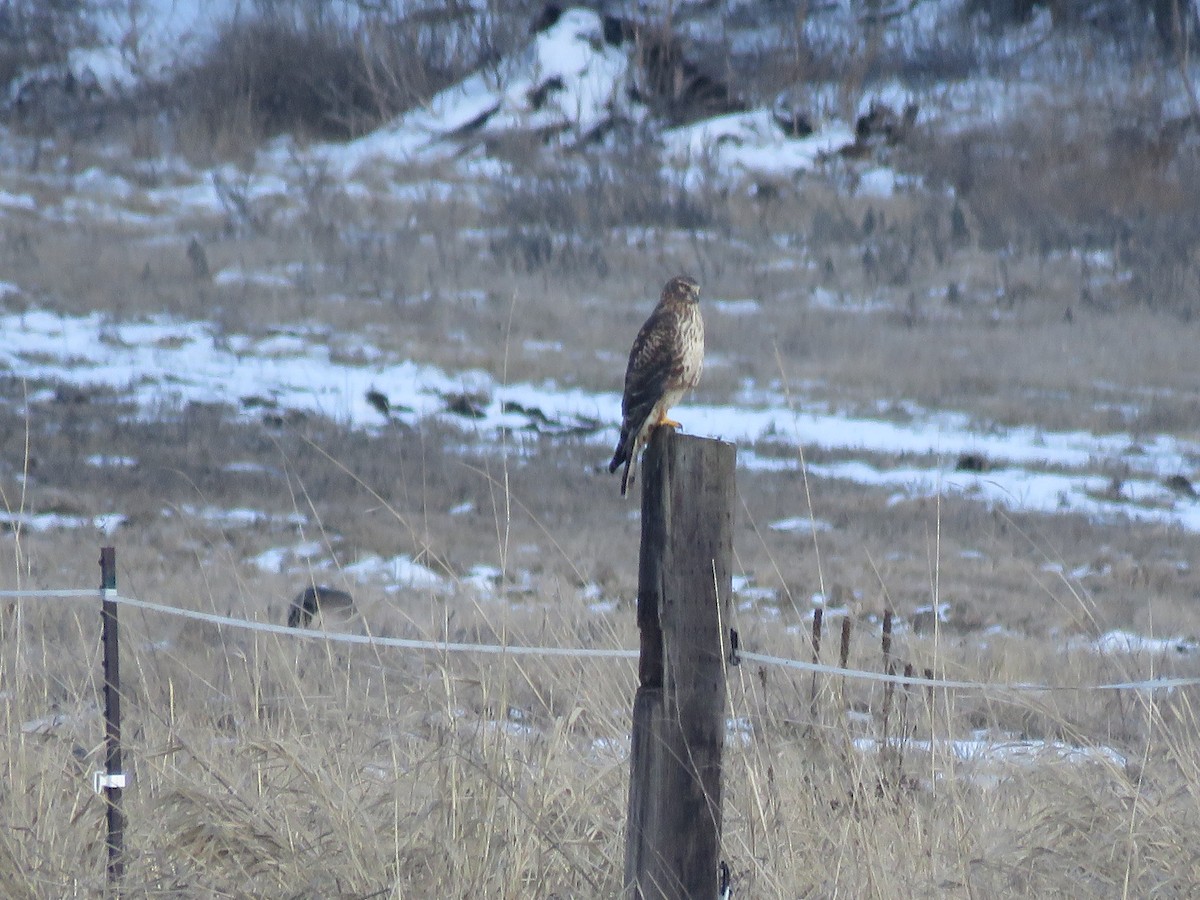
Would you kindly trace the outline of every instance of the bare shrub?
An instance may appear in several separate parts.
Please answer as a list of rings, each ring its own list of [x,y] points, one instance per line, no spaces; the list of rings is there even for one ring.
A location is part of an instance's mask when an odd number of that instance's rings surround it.
[[[608,248],[614,229],[660,227],[694,232],[727,223],[727,212],[708,204],[663,175],[657,144],[648,132],[632,129],[627,140],[613,141],[613,146],[565,159],[534,154],[530,165],[513,162],[514,176],[499,183],[484,221],[496,230],[491,242],[492,253],[519,271],[590,269],[602,277],[608,273],[610,264]]]
[[[1200,313],[1200,255],[1194,237],[1200,230],[1200,209],[1194,208],[1189,210],[1165,211],[1144,216],[1133,222],[1126,236],[1123,260],[1130,271],[1130,289],[1134,299],[1139,299],[1152,309],[1173,313],[1187,320]]]
[[[991,29],[998,30],[1008,26],[1027,24],[1039,9],[1048,11],[1057,30],[1064,32],[1086,29],[1103,36],[1117,44],[1133,46],[1153,36],[1164,51],[1175,52],[1181,31],[1185,37],[1196,32],[1197,14],[1193,0],[1040,0],[969,0],[963,9],[968,17],[982,19]]]
[[[261,0],[252,13],[226,21],[209,49],[194,66],[180,73],[168,92],[185,111],[185,123],[194,126],[218,154],[284,132],[325,139],[342,139],[362,134],[387,119],[419,103],[471,71],[496,60],[514,44],[521,31],[513,22],[525,20],[519,6],[500,15],[480,16],[466,6],[451,5],[437,12],[387,4],[340,18],[319,5]]]
[[[29,169],[37,172],[43,161],[42,138],[57,138],[69,158],[73,156],[75,141],[98,133],[104,119],[107,100],[94,72],[89,68],[79,70],[70,65],[71,50],[94,43],[96,37],[92,22],[95,0],[4,0],[0,5],[0,118],[16,130],[38,137],[28,158]]]
[[[981,248],[1039,255],[1073,251],[1100,252],[1111,259],[1101,272],[1086,263],[1082,275],[1087,302],[1106,308],[1140,304],[1190,318],[1198,309],[1196,249],[1188,239],[1200,221],[1200,202],[1189,186],[1196,175],[1194,148],[1200,126],[1189,117],[1168,119],[1155,97],[1134,98],[1122,107],[1066,127],[1055,109],[1032,113],[997,130],[977,129],[940,142],[935,137],[915,159],[935,181],[950,184],[974,223]]]
[[[38,68],[65,64],[70,49],[92,35],[86,13],[93,4],[87,0],[3,0],[0,4],[0,85],[8,86],[21,74]]]
[[[286,20],[265,18],[249,22],[232,21],[226,24],[205,56],[177,82],[188,124],[194,125],[219,154],[240,138],[255,143],[263,137],[290,131],[323,138],[350,136],[364,123],[378,121],[387,111],[386,100],[369,89],[367,66],[352,33],[334,23],[320,27],[301,25]]]

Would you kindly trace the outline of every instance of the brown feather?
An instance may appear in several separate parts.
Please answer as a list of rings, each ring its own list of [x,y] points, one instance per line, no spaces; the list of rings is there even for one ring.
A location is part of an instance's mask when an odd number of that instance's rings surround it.
[[[668,282],[656,307],[639,331],[631,349],[626,372],[622,408],[621,434],[608,469],[613,473],[623,463],[622,496],[636,476],[636,456],[651,430],[665,416],[670,405],[678,400],[698,381],[703,361],[703,324],[697,303],[698,287],[693,279],[677,277]]]

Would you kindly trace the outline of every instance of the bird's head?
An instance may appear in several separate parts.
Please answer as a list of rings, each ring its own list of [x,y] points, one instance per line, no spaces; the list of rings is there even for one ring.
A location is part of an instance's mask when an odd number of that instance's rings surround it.
[[[696,303],[699,299],[699,284],[694,278],[684,275],[673,277],[663,288],[662,303]]]

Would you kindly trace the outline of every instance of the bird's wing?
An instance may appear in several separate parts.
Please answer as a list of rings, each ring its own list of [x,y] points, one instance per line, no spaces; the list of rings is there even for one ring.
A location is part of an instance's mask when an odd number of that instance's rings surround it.
[[[673,370],[679,367],[677,344],[679,322],[673,311],[659,306],[644,324],[638,334],[631,350],[626,376],[622,406],[623,420],[633,433],[637,431],[667,390]]]

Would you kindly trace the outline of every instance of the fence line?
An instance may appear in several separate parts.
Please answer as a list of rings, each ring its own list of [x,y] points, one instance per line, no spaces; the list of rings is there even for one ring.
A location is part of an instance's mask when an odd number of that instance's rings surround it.
[[[169,606],[124,596],[117,595],[112,598],[117,604],[173,616],[251,631],[309,639],[380,647],[442,652],[472,652],[490,654],[553,656],[588,658],[615,658],[638,659],[638,650],[551,647],[469,643],[397,638],[334,632],[261,622]],[[80,590],[52,591],[0,591],[0,599],[29,597],[40,599],[56,597],[72,598],[85,596],[94,601],[97,596],[97,590]]]
[[[1030,693],[1135,690],[1157,690],[1200,685],[1200,677],[1155,678],[1136,681],[1090,685],[1053,685],[1034,683],[1010,683],[1006,684],[932,678],[913,675],[888,674],[840,667],[745,651],[739,651],[740,659],[762,664],[885,684],[958,690],[973,690],[981,692]]]
[[[114,594],[110,598],[120,605],[243,630],[338,643],[449,653],[468,652],[494,654],[582,658],[638,659],[639,650],[580,648],[488,644],[380,637],[291,627],[169,606]],[[884,684],[988,693],[1009,693],[1088,692],[1134,690],[1163,690],[1200,685],[1200,676],[1159,678],[1089,685],[1054,685],[1034,683],[991,683],[874,672],[747,651],[738,649],[738,660],[800,671]],[[99,593],[95,590],[77,589],[47,590],[0,590],[0,599],[18,599],[87,598],[94,601]]]

